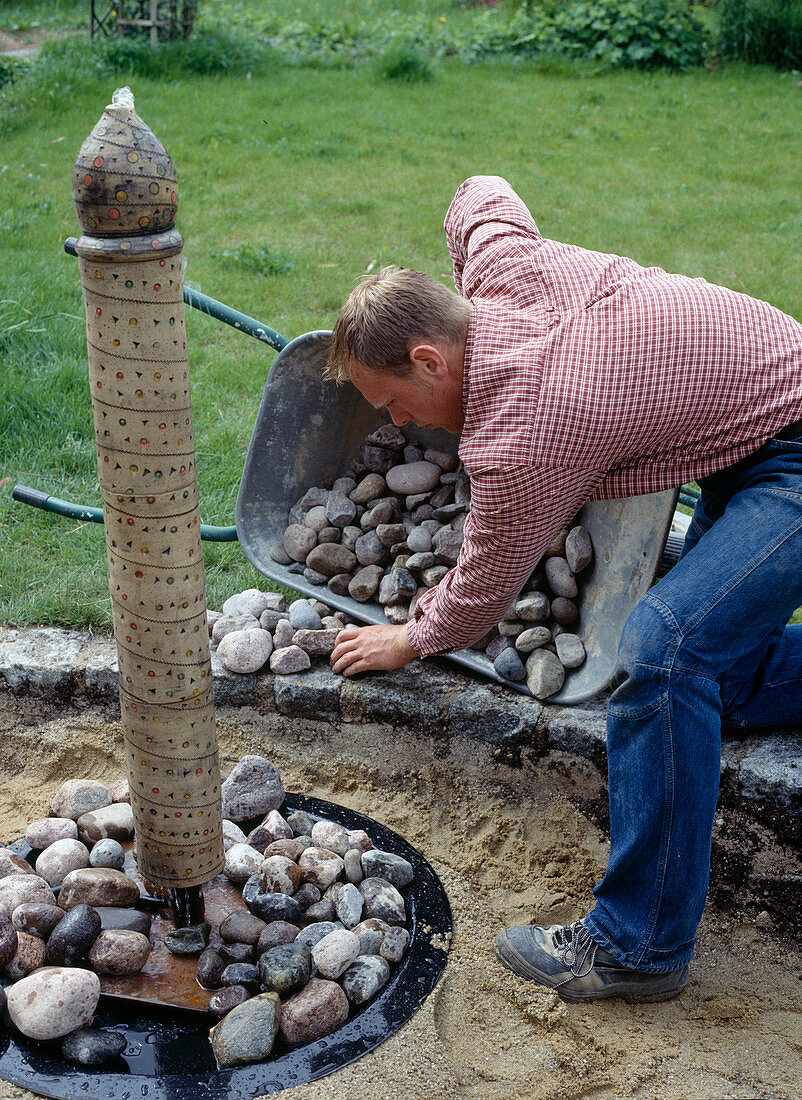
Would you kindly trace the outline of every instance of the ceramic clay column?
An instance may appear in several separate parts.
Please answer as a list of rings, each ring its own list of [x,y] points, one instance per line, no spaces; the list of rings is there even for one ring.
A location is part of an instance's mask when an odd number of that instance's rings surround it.
[[[182,293],[181,236],[174,228],[177,198],[175,172],[166,150],[136,113],[129,89],[120,89],[81,148],[73,173],[73,198],[82,233],[77,243],[86,312],[89,370],[105,526],[110,589],[120,672],[120,697],[140,874],[162,896],[205,883],[221,871],[223,860],[218,766]]]

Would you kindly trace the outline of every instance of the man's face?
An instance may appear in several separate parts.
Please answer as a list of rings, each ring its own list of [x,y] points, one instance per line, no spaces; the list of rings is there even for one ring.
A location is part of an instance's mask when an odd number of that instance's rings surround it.
[[[412,374],[402,377],[357,365],[351,368],[350,380],[370,404],[377,408],[386,408],[394,424],[400,427],[410,422],[422,427],[444,429],[455,434],[461,433],[464,421],[461,381],[448,377],[437,377],[425,369],[413,363]]]

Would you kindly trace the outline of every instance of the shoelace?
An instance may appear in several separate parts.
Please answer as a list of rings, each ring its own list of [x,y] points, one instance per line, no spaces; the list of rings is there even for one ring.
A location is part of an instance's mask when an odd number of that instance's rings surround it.
[[[598,947],[596,943],[590,936],[581,921],[577,921],[573,924],[561,928],[552,934],[552,941],[562,962],[571,971],[571,977],[565,979],[557,985],[565,984],[575,978],[585,978],[593,968]]]

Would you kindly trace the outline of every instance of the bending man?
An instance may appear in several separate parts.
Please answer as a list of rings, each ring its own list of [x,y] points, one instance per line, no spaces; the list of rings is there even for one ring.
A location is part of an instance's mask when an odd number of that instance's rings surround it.
[[[457,294],[416,272],[389,268],[359,284],[339,313],[327,376],[352,382],[373,405],[386,408],[393,420],[462,432],[459,453],[471,481],[471,506],[458,565],[417,603],[409,624],[343,630],[331,666],[344,674],[401,667],[410,660],[466,647],[500,620],[554,536],[587,500],[651,493],[697,480],[702,490],[679,564],[638,603],[624,629],[619,654],[621,684],[608,702],[607,736],[611,847],[608,866],[589,915],[568,926],[511,928],[497,936],[496,954],[514,972],[557,990],[564,999],[668,999],[683,990],[707,893],[712,829],[718,789],[721,727],[767,727],[802,720],[802,627],[785,626],[802,599],[802,325],[767,304],[707,283],[542,238],[527,208],[504,179],[474,176],[459,187],[445,222]]]

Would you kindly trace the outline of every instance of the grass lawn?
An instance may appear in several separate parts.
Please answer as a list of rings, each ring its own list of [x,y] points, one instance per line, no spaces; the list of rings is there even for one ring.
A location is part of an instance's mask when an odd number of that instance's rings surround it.
[[[472,172],[505,175],[532,208],[543,234],[706,278],[761,297],[800,317],[801,215],[798,198],[798,166],[802,157],[798,76],[739,66],[680,75],[547,70],[502,61],[472,66],[447,60],[433,82],[401,85],[379,79],[369,65],[348,69],[275,68],[260,75],[132,81],[139,111],[169,149],[179,173],[179,227],[185,238],[186,280],[291,336],[332,324],[339,305],[368,265],[394,261],[450,278],[441,220],[457,185]],[[78,230],[69,195],[72,161],[116,84],[90,74],[57,110],[45,110],[3,137],[0,149],[0,229],[6,244],[0,272],[0,621],[111,626],[102,528],[40,513],[10,500],[18,481],[81,503],[99,504],[77,263],[61,251],[63,239]],[[238,482],[272,351],[190,310],[188,319],[202,518],[205,523],[231,523]],[[209,607],[261,580],[237,547],[205,544]],[[235,256],[243,244],[279,250],[294,266],[283,274],[257,275]]]

